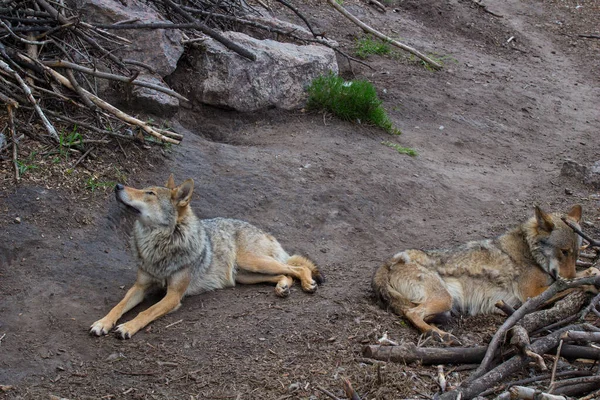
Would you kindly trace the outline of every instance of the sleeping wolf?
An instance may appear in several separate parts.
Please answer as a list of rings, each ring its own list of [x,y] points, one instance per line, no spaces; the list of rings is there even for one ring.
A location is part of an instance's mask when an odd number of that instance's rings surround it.
[[[429,324],[435,317],[448,315],[451,310],[473,315],[496,312],[495,303],[501,300],[513,307],[541,293],[559,277],[573,279],[576,275],[576,262],[581,244],[579,236],[561,220],[561,214],[548,214],[536,207],[534,216],[519,226],[494,239],[470,242],[458,248],[442,250],[408,250],[398,253],[384,265],[377,269],[372,281],[372,287],[379,300],[398,314],[404,316],[422,332],[430,334],[439,339],[451,342],[455,340],[453,336]],[[565,215],[571,222],[579,224],[582,213],[582,206],[576,205]]]
[[[307,258],[297,255],[290,256],[273,236],[248,223],[239,220],[219,218],[199,221],[190,207],[194,183],[190,178],[177,187],[171,174],[165,187],[151,187],[140,190],[117,184],[115,190],[117,200],[137,215],[132,235],[132,247],[139,263],[136,282],[121,301],[104,317],[91,325],[90,334],[99,336],[107,334],[122,315],[142,301],[147,290],[154,285],[166,287],[167,291],[164,298],[129,321],[118,326],[115,331],[118,338],[127,339],[154,320],[178,308],[184,295],[192,295],[207,291],[233,286],[237,283],[248,284],[267,282],[276,283],[275,293],[283,298],[289,295],[294,278],[300,279],[302,290],[313,293],[324,278],[315,265]]]

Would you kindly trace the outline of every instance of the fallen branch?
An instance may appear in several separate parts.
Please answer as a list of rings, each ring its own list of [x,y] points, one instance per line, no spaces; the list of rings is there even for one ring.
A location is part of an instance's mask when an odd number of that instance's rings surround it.
[[[18,161],[18,153],[16,131],[14,121],[13,110],[16,106],[11,103],[7,103],[7,109],[9,122],[8,126],[10,134],[12,141],[12,159],[14,170],[15,175],[15,179],[17,182],[20,180],[19,169],[17,159]]]
[[[578,34],[579,37],[595,39],[600,39],[600,35],[590,34]]]
[[[476,363],[480,362],[485,354],[486,348],[482,346],[469,348],[458,347],[442,348],[433,348],[417,347],[415,344],[406,342],[396,346],[368,345],[363,350],[363,355],[366,357],[384,361],[389,361],[400,362],[408,364],[415,362],[419,362],[424,365],[439,364],[461,364]]]
[[[590,243],[590,246],[600,248],[600,241],[595,240],[590,237],[581,231],[582,230],[572,222],[566,218],[564,217],[562,218],[561,218],[572,230],[584,239]]]
[[[497,302],[496,301],[495,307],[496,307],[502,311],[508,316],[514,314],[515,310],[513,307],[501,300]]]
[[[364,30],[393,45],[407,51],[429,64],[435,69],[441,69],[442,65],[432,59],[424,54],[413,48],[397,41],[385,35],[365,24],[351,14],[334,0],[327,0],[330,5],[347,18]]]
[[[513,386],[504,394],[500,395],[497,399],[509,399],[544,400],[567,400],[567,398],[563,396],[559,396],[541,392],[541,391],[536,389],[520,386]]]
[[[27,98],[34,108],[36,112],[40,118],[45,128],[48,133],[57,143],[60,141],[57,133],[55,128],[47,118],[39,106],[37,102],[33,96],[31,90],[18,73],[11,68],[8,64],[1,60],[0,61],[0,69],[6,73],[12,76],[16,79]]]
[[[474,380],[466,381],[454,390],[441,395],[438,400],[455,400],[459,395],[463,399],[472,399],[487,389],[493,386],[510,375],[526,366],[529,360],[528,358],[521,355],[516,355],[495,368]],[[573,330],[582,329],[583,325],[574,325],[559,330],[544,337],[538,340],[531,345],[531,350],[538,354],[544,354],[553,348],[557,346],[561,334],[568,330]],[[522,306],[515,314],[521,310]]]
[[[161,0],[164,4],[172,9],[187,20],[195,24],[195,29],[197,29],[208,36],[219,42],[231,50],[252,61],[256,61],[256,55],[232,41],[205,25],[201,23],[188,13],[182,9],[179,5],[170,0]]]
[[[175,144],[179,144],[183,136],[173,132],[157,129],[152,127],[140,120],[125,113],[103,100],[97,96],[90,93],[84,89],[81,90],[87,95],[94,104],[114,115],[118,118],[126,122],[139,127],[152,136],[164,142]],[[42,64],[40,64],[55,80],[73,91],[75,89],[68,79],[54,70]],[[32,62],[34,61],[23,55],[19,55],[28,62]],[[169,135],[170,137],[164,136]]]
[[[84,67],[77,64],[62,60],[57,61],[45,61],[43,64],[50,67],[56,67],[76,70],[91,75],[105,79],[114,80],[132,84],[139,86],[148,88],[165,93],[178,99],[184,101],[190,101],[186,98],[173,90],[161,86],[146,82],[134,80],[125,76],[117,75],[99,71]]]
[[[538,296],[528,300],[505,321],[495,334],[491,340],[485,356],[479,368],[469,377],[468,381],[472,381],[480,377],[487,372],[496,353],[508,330],[512,327],[527,314],[534,310],[539,306],[555,296],[558,293],[570,288],[586,285],[596,284],[600,283],[600,276],[596,276],[568,280],[559,279],[546,290]]]

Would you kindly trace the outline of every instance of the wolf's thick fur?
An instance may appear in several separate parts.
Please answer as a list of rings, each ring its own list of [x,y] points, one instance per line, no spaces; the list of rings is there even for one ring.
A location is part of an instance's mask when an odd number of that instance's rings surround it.
[[[183,296],[233,286],[237,283],[251,284],[265,282],[276,283],[276,294],[286,298],[293,283],[293,278],[299,279],[303,290],[312,293],[323,278],[316,266],[307,258],[297,255],[290,256],[273,236],[246,222],[240,220],[220,218],[199,220],[189,206],[193,191],[193,182],[190,178],[177,187],[171,175],[165,187],[151,187],[139,190],[121,185],[115,187],[116,198],[138,215],[132,234],[132,248],[139,262],[136,282],[121,301],[103,318],[91,326],[90,333],[98,336],[107,334],[123,314],[141,302],[146,291],[152,286],[159,285],[167,288],[167,293],[161,301],[141,313],[134,319],[117,327],[116,334],[122,338],[128,338],[157,318],[178,308]]]
[[[379,299],[396,313],[404,316],[422,332],[434,334],[444,339],[452,339],[452,336],[427,323],[437,316],[453,310],[471,315],[496,312],[495,303],[501,300],[510,305],[514,306],[542,293],[557,277],[572,278],[576,277],[576,262],[581,244],[581,238],[560,219],[565,215],[547,214],[536,206],[534,216],[519,226],[494,239],[470,242],[458,248],[442,250],[407,250],[397,254],[377,270],[372,281],[372,288]],[[582,206],[576,205],[565,216],[577,225],[581,220]]]

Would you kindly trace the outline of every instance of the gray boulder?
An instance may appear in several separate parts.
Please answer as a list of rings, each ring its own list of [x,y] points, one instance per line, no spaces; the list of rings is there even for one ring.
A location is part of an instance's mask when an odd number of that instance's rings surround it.
[[[162,117],[168,118],[174,116],[178,110],[179,104],[179,100],[162,92],[157,91],[149,88],[134,85],[130,85],[131,91],[129,105],[132,109],[145,113],[153,114]],[[165,87],[168,86],[158,75],[141,75],[135,80]]]
[[[303,107],[307,99],[306,88],[314,78],[330,71],[338,72],[338,67],[334,51],[324,46],[312,45],[303,46],[271,40],[259,40],[238,32],[227,32],[223,35],[256,54],[257,60],[253,62],[246,59],[233,52],[214,40],[207,38],[202,45],[191,50],[188,58],[189,66],[178,69],[172,77],[176,90],[193,101],[248,112],[273,107],[290,110]]]
[[[600,189],[600,160],[595,162],[593,165],[589,166],[583,165],[573,160],[567,159],[566,158],[561,169],[561,175],[570,178],[572,178],[596,189]]]

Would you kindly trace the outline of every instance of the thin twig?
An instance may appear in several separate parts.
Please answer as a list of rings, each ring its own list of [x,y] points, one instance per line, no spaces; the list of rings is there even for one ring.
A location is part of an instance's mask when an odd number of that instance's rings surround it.
[[[334,400],[342,400],[327,390],[319,386],[317,386],[317,389],[327,396]]]
[[[563,344],[563,339],[561,339],[558,346],[556,353],[555,358],[553,365],[550,382],[548,388],[548,393],[552,393],[554,389],[554,384],[556,375],[556,371],[561,351]]]
[[[12,139],[12,144],[13,148],[12,155],[13,167],[14,165],[15,180],[18,182],[20,179],[18,164],[17,160],[18,158],[17,142],[15,126],[14,122],[13,111],[14,105],[8,103],[7,106],[8,115],[9,123],[9,129],[10,135]]]
[[[0,69],[11,75],[16,79],[27,98],[34,108],[36,112],[40,118],[46,130],[55,141],[59,143],[59,138],[55,128],[47,118],[39,106],[37,102],[33,96],[31,91],[29,87],[23,80],[17,72],[15,71],[7,64],[4,61],[0,60]]]
[[[564,217],[562,218],[561,218],[572,230],[584,239],[588,241],[592,247],[596,247],[600,248],[600,241],[595,240],[590,237],[579,229],[574,223],[570,221],[565,217]]]

